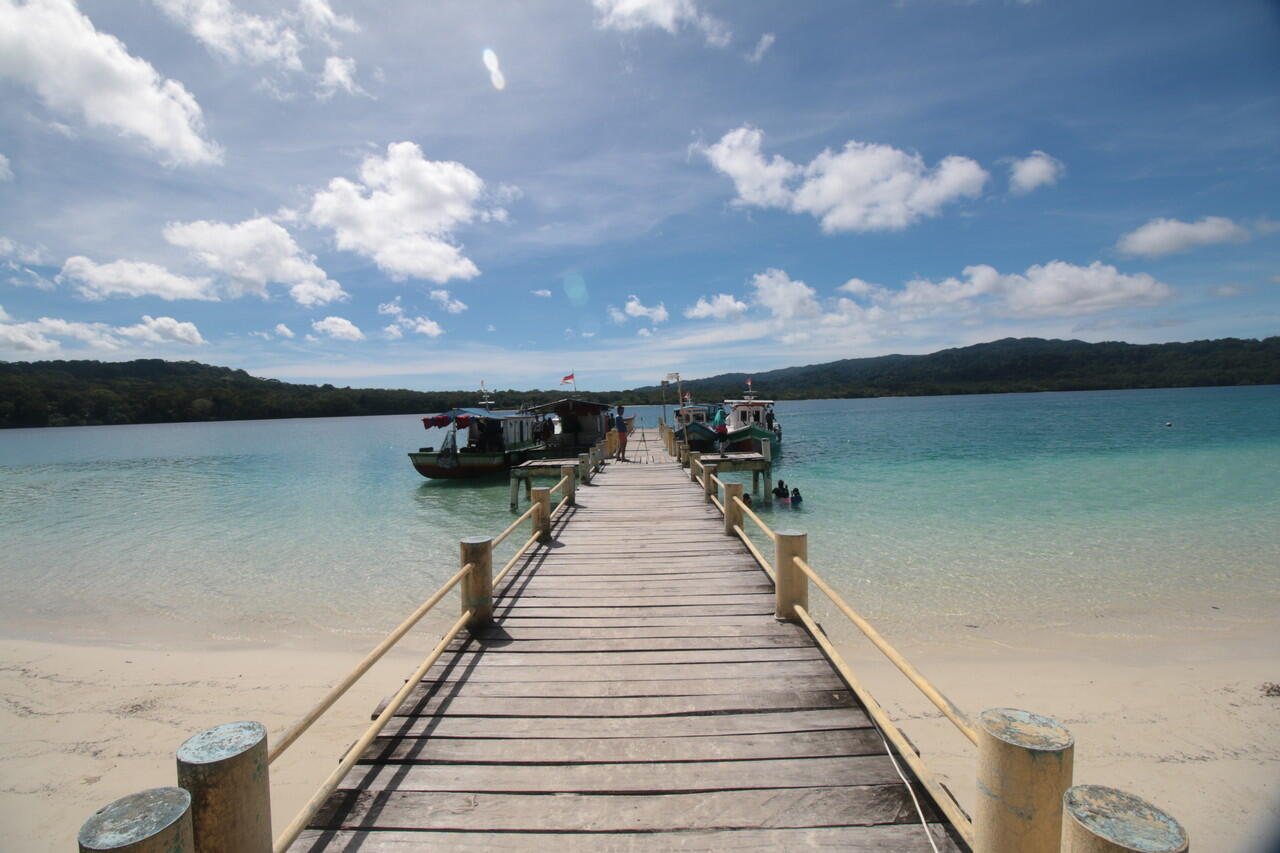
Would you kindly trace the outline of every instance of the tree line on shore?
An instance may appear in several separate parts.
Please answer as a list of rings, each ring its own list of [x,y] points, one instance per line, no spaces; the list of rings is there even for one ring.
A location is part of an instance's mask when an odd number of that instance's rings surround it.
[[[752,374],[754,390],[767,399],[804,399],[1266,384],[1280,384],[1280,337],[1143,345],[1033,339],[1009,339],[917,356],[895,355],[837,361]],[[253,377],[241,370],[197,363],[145,359],[125,362],[75,361],[0,362],[0,428],[404,414],[422,414],[478,404],[475,390],[431,391],[344,388],[289,383]],[[720,375],[681,383],[696,400],[709,401],[741,396],[748,373]],[[657,385],[628,390],[573,393],[575,397],[606,403],[653,404],[674,402],[675,392]],[[514,409],[549,402],[567,395],[565,389],[522,390],[491,391],[497,409]]]

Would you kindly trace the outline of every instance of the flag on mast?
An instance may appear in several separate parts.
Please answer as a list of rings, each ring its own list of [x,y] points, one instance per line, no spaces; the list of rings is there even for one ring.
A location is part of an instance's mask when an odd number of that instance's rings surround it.
[[[561,381],[561,385],[571,384],[576,382],[574,372],[564,376]]]

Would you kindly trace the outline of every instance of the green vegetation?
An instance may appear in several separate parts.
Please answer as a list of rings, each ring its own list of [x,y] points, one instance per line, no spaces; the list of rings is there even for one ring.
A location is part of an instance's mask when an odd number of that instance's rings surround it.
[[[893,355],[831,362],[753,374],[755,389],[764,397],[778,399],[832,398],[1261,384],[1280,384],[1280,337],[1147,345],[1032,339],[1009,339],[920,356]],[[0,427],[23,427],[427,413],[476,404],[477,392],[360,389],[294,384],[249,376],[245,371],[196,363],[149,359],[126,362],[64,361],[0,363]],[[748,374],[725,374],[684,383],[684,389],[703,402],[741,395]],[[660,403],[664,395],[658,385],[628,391],[580,392],[574,396],[609,403]],[[493,391],[496,407],[507,409],[548,402],[566,395],[561,390]]]

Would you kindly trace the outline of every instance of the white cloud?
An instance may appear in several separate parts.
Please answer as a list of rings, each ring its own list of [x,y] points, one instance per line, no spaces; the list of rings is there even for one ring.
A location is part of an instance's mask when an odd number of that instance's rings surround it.
[[[46,278],[35,270],[11,260],[4,260],[4,267],[20,275],[6,278],[7,283],[19,287],[34,287],[41,290],[53,290],[57,285],[53,282]]]
[[[625,324],[628,320],[628,316],[614,306],[608,306],[607,311],[610,320],[617,324]]]
[[[1252,236],[1248,230],[1225,217],[1208,216],[1195,223],[1190,223],[1164,218],[1155,219],[1122,237],[1116,247],[1125,254],[1157,257],[1187,251],[1201,246],[1231,242],[1237,243],[1247,241]]]
[[[1122,274],[1115,267],[1098,262],[1083,267],[1056,260],[1043,265],[1033,265],[1022,274],[1003,274],[989,265],[966,266],[961,278],[951,277],[938,282],[920,279],[907,282],[901,290],[878,289],[867,295],[883,306],[905,312],[906,319],[949,306],[969,310],[974,310],[976,300],[983,298],[994,301],[996,313],[1008,316],[1029,317],[1069,317],[1134,306],[1160,304],[1173,296],[1171,288],[1148,274]]]
[[[295,333],[286,325],[284,323],[280,323],[275,326],[274,330],[277,335],[284,338],[291,339],[295,338]]]
[[[6,182],[14,180],[14,176],[9,159],[4,155],[0,153],[0,182]]]
[[[332,9],[327,0],[299,0],[298,6],[304,25],[308,32],[317,37],[331,43],[331,38],[329,34],[331,30],[340,30],[348,32],[357,32],[359,28],[355,21],[348,17],[336,14]]]
[[[60,352],[62,343],[56,338],[69,338],[80,341],[95,349],[116,350],[125,345],[127,338],[146,343],[176,342],[195,346],[205,343],[196,326],[189,322],[180,322],[170,317],[154,318],[145,314],[139,324],[132,326],[113,327],[103,323],[85,323],[45,317],[33,322],[11,324],[9,315],[0,310],[0,349],[44,355]]]
[[[775,42],[776,38],[773,33],[764,33],[760,38],[753,50],[746,57],[748,61],[754,64],[760,62],[765,54]]]
[[[299,55],[301,44],[298,34],[281,18],[268,19],[239,10],[228,0],[154,0],[157,6],[208,48],[231,62],[253,65],[274,65],[288,71],[301,71],[303,66]]]
[[[602,28],[623,31],[632,31],[652,27],[674,34],[683,26],[691,26],[701,32],[710,46],[725,47],[731,42],[732,34],[721,21],[699,10],[694,0],[591,0],[598,14],[597,24]]]
[[[316,332],[325,334],[332,338],[350,341],[363,341],[365,337],[359,328],[344,318],[333,316],[329,316],[321,320],[311,322],[311,327]]]
[[[1013,161],[1010,166],[1010,191],[1016,195],[1026,194],[1041,186],[1050,186],[1056,183],[1065,172],[1065,165],[1043,151],[1035,150],[1026,158]]]
[[[459,314],[467,310],[468,306],[459,300],[452,298],[449,290],[439,289],[429,291],[430,298],[441,304],[446,311],[451,314]]]
[[[316,193],[307,216],[310,223],[332,229],[339,249],[357,252],[373,259],[378,266],[397,280],[412,276],[442,283],[454,278],[471,279],[480,271],[450,240],[456,227],[477,219],[502,219],[506,211],[480,207],[486,185],[476,174],[458,162],[426,160],[417,144],[407,142],[389,144],[386,157],[370,156],[360,166],[360,184],[341,178],[334,178],[326,189]]]
[[[400,325],[405,329],[412,332],[434,338],[444,334],[443,328],[437,323],[424,316],[412,318],[401,318]]]
[[[78,291],[90,300],[101,300],[111,296],[141,297],[154,296],[167,300],[190,299],[208,301],[219,301],[210,278],[190,278],[172,273],[164,267],[150,263],[121,260],[105,264],[98,264],[83,256],[74,256],[66,260],[57,279],[77,282]]]
[[[552,292],[547,289],[536,289],[529,291],[534,295],[543,298],[549,298],[552,296]]]
[[[192,345],[200,345],[205,343],[195,324],[190,322],[180,322],[170,317],[154,318],[145,314],[140,324],[127,327],[119,327],[115,330],[123,336],[153,343],[177,342]]]
[[[379,314],[384,315],[388,315],[399,316],[403,314],[403,309],[400,302],[400,297],[398,296],[389,302],[379,304],[377,309]]]
[[[0,257],[12,258],[23,264],[46,264],[49,260],[48,250],[42,245],[31,246],[18,243],[8,238],[0,236]]]
[[[748,306],[731,295],[722,293],[716,295],[709,301],[704,297],[699,297],[695,304],[684,311],[684,317],[692,319],[711,319],[724,320],[738,318],[747,310]]]
[[[367,95],[366,91],[355,81],[356,62],[355,58],[344,58],[336,56],[331,56],[326,58],[324,67],[317,91],[317,96],[323,99],[331,98],[339,89],[350,95]]]
[[[203,220],[186,223],[171,223],[164,228],[164,236],[169,243],[188,249],[206,266],[228,276],[227,291],[235,297],[251,294],[266,298],[268,282],[290,285],[291,297],[301,305],[312,307],[347,298],[348,294],[316,265],[314,257],[303,254],[290,234],[281,226],[264,216],[233,225]]]
[[[624,308],[625,313],[628,317],[643,318],[648,318],[652,323],[657,324],[665,322],[669,319],[669,315],[662,302],[655,307],[650,308],[643,305],[635,294],[629,296]]]
[[[651,337],[652,333],[651,329],[647,327],[642,327],[637,330],[637,335],[643,337]]]
[[[495,332],[496,330],[496,326],[492,324],[489,324],[486,329],[487,332]]]
[[[1229,298],[1241,295],[1245,292],[1244,288],[1237,285],[1220,285],[1211,290],[1212,295],[1223,298]]]
[[[12,319],[3,308],[3,306],[0,306],[0,322],[10,322]]]
[[[822,312],[816,300],[816,292],[802,281],[790,279],[787,273],[779,269],[771,268],[765,272],[755,275],[751,282],[755,290],[755,301],[769,310],[776,320],[785,321],[797,317],[816,316]]]
[[[140,138],[162,155],[167,165],[220,164],[223,151],[214,143],[205,139],[201,107],[181,83],[161,77],[149,63],[131,55],[119,38],[97,31],[92,22],[76,8],[73,0],[33,0],[20,6],[11,0],[0,0],[0,75],[32,88],[50,109],[63,114],[79,114],[90,126],[111,128],[126,135]]]
[[[388,339],[397,340],[403,338],[403,332],[400,326],[394,323],[384,327],[384,334]]]
[[[880,286],[855,277],[850,279],[836,289],[856,295],[866,295],[881,290]]]
[[[490,76],[491,83],[495,89],[501,91],[505,89],[506,85],[505,76],[501,69],[499,60],[496,54],[492,49],[486,48],[482,54],[482,61]]]
[[[966,197],[978,197],[990,175],[972,159],[951,154],[930,170],[921,157],[886,145],[849,141],[839,153],[826,149],[803,168],[777,155],[767,161],[761,152],[762,132],[747,125],[729,132],[704,152],[714,167],[733,179],[738,195],[735,204],[765,207],[779,207],[812,215],[819,219],[824,232],[890,230],[902,229],[925,217],[936,216],[944,205]]]

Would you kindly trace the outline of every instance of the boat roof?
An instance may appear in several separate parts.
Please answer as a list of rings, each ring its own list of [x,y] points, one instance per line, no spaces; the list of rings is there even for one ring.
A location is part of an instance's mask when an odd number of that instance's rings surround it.
[[[571,409],[586,409],[607,410],[613,407],[608,404],[599,403],[594,401],[571,397],[536,406],[529,407],[528,411],[538,413]]]
[[[775,401],[771,400],[751,399],[732,399],[730,400],[724,400],[725,404],[734,406],[745,405],[772,405]]]
[[[513,410],[498,410],[492,411],[478,408],[461,407],[425,416],[446,415],[452,417],[463,415],[483,419],[503,419],[523,416],[528,417],[530,413]]]

